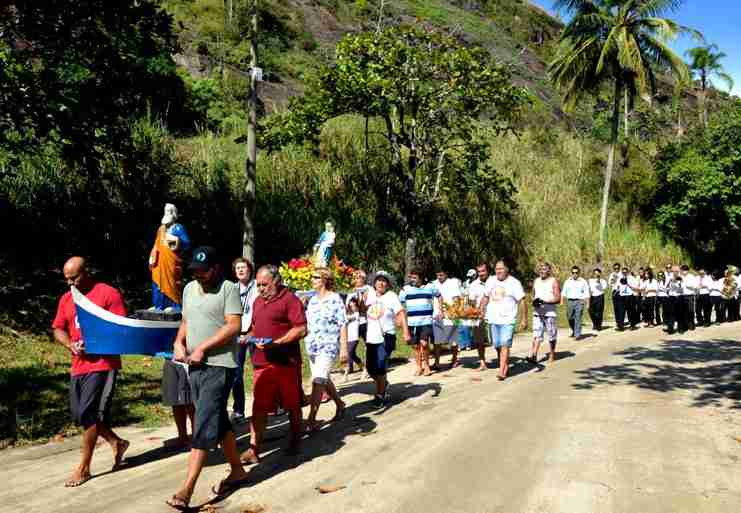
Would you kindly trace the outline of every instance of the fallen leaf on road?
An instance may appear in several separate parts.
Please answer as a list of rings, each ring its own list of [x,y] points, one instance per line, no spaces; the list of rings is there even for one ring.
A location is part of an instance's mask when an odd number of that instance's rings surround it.
[[[60,434],[55,435],[52,440],[53,440],[53,442],[57,443],[61,442],[65,440],[65,434],[60,433]]]
[[[246,506],[243,506],[239,513],[263,513],[268,510],[262,505],[258,504],[251,504]]]
[[[741,443],[741,437],[734,437],[734,438],[737,442]]]
[[[448,378],[453,377],[449,374],[442,374],[441,377],[446,378]]]
[[[361,484],[362,485],[364,486],[373,485],[377,483],[376,481],[362,481]]]
[[[473,382],[479,382],[483,381],[482,378],[476,377],[472,377],[471,380]]]
[[[339,485],[335,486],[317,486],[315,489],[321,494],[333,493],[346,488],[346,486],[342,485]]]

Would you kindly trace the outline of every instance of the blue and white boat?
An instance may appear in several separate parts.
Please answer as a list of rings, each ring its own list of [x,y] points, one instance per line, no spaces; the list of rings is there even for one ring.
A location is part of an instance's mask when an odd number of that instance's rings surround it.
[[[90,354],[109,355],[135,354],[142,355],[164,355],[171,352],[174,340],[180,325],[180,321],[161,321],[133,319],[117,315],[102,308],[92,302],[76,288],[72,286],[71,290],[77,313],[77,318],[85,345],[85,351]]]

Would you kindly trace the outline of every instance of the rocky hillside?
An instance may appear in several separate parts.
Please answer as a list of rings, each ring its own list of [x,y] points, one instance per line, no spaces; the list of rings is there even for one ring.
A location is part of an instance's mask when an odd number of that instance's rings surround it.
[[[529,88],[545,109],[560,116],[560,105],[557,95],[545,77],[546,61],[552,54],[562,23],[525,0],[401,0],[390,2],[383,0],[267,0],[260,2],[260,64],[264,68],[266,80],[260,93],[268,111],[284,105],[287,99],[300,91],[303,78],[307,72],[332,59],[335,45],[344,34],[399,24],[421,24],[454,34],[462,43],[480,45],[488,49],[496,59],[512,65],[516,82]],[[218,70],[238,75],[244,74],[248,67],[249,53],[244,34],[247,18],[245,2],[238,0],[170,0],[164,4],[174,16],[179,29],[182,51],[177,57],[177,62],[195,76],[204,76]]]

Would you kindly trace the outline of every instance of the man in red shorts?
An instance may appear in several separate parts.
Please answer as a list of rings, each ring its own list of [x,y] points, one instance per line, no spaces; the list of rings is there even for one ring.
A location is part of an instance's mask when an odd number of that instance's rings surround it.
[[[60,298],[56,316],[52,325],[55,340],[69,350],[72,356],[70,394],[70,404],[73,418],[77,424],[83,426],[82,455],[80,464],[65,483],[65,487],[78,487],[91,478],[90,465],[98,436],[103,437],[112,448],[114,461],[113,471],[119,467],[129,446],[129,442],[120,438],[110,428],[109,413],[118,370],[122,367],[120,357],[91,355],[86,353],[77,318],[74,302],[70,290]],[[75,287],[90,300],[97,305],[117,315],[126,316],[126,310],[120,293],[114,288],[103,283],[95,282],[89,274],[85,260],[80,257],[72,257],[65,264],[63,268],[64,279],[70,287]]]
[[[253,384],[253,402],[251,422],[251,447],[240,456],[243,463],[255,463],[259,461],[259,450],[265,429],[267,414],[275,409],[275,404],[279,401],[281,405],[289,414],[292,437],[289,452],[296,454],[299,449],[302,422],[300,385],[297,381],[301,359],[299,340],[306,334],[306,320],[302,303],[291,291],[281,284],[281,280],[277,267],[272,265],[260,267],[256,276],[257,297],[254,304],[252,326],[248,339],[253,338],[257,340],[251,356],[254,369]]]

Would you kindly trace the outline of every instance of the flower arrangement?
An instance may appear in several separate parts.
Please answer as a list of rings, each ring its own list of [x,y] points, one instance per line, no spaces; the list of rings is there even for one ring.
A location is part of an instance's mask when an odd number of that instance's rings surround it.
[[[442,306],[445,318],[455,321],[474,320],[478,320],[480,317],[480,312],[476,305],[466,299],[461,297],[457,297],[451,303],[444,302]]]
[[[315,265],[311,258],[305,256],[300,258],[294,258],[281,264],[280,269],[280,274],[285,284],[290,288],[294,290],[312,290],[311,277],[315,269]],[[346,265],[343,261],[333,257],[328,267],[334,276],[336,288],[341,291],[352,289],[352,276],[355,271],[353,267]]]

